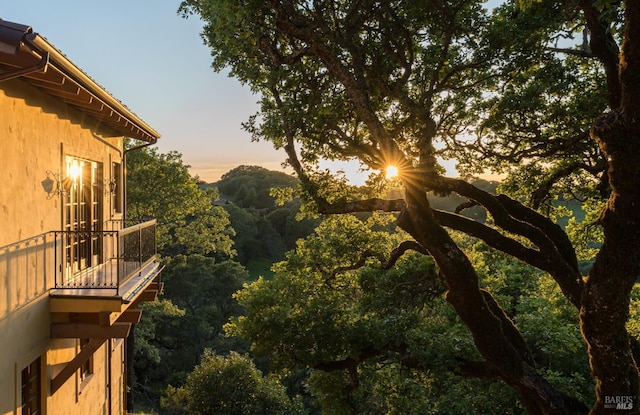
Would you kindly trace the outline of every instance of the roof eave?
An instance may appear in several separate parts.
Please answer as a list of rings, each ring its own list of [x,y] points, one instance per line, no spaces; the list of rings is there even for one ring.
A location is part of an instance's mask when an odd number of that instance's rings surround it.
[[[23,80],[30,83],[56,98],[73,106],[84,112],[99,123],[125,137],[137,139],[149,143],[155,143],[160,138],[160,134],[113,96],[66,57],[43,37],[32,31],[31,27],[10,22],[0,19],[0,57],[5,54],[6,60],[13,60],[20,62],[19,54],[31,56],[36,59],[40,59],[48,54],[48,62],[44,70],[22,76]],[[54,74],[59,74],[61,82],[50,82]]]

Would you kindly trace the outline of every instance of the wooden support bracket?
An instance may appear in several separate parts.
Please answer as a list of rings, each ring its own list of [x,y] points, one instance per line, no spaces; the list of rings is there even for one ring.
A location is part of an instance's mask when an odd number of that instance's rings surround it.
[[[139,306],[143,302],[152,302],[156,300],[160,291],[162,288],[163,283],[160,283],[160,285],[154,283],[152,284],[138,295],[132,302],[130,308],[132,307],[134,308]]]
[[[136,309],[132,310],[128,310],[123,313],[118,317],[116,321],[119,323],[129,323],[136,324],[140,322],[142,313],[142,310]]]
[[[68,364],[51,380],[51,395],[53,395],[91,356],[106,340],[105,338],[92,338]]]

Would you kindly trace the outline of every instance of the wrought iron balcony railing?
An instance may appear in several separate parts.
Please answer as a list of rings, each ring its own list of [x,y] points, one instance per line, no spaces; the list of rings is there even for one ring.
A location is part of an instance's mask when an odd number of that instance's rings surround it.
[[[53,231],[54,238],[55,264],[56,275],[55,282],[55,289],[115,289],[118,294],[120,289],[134,274],[141,272],[144,267],[156,257],[156,220],[151,220],[115,230],[89,231]],[[106,224],[107,228],[117,229],[122,223],[110,221]]]
[[[6,295],[0,296],[0,318],[51,289],[68,290],[73,294],[86,295],[86,290],[103,289],[115,290],[105,295],[121,295],[123,286],[135,276],[145,271],[154,260],[156,255],[156,220],[151,220],[130,225],[119,221],[110,221],[104,224],[104,230],[98,231],[75,230],[71,231],[52,231],[2,247],[0,247],[0,286],[6,287]]]

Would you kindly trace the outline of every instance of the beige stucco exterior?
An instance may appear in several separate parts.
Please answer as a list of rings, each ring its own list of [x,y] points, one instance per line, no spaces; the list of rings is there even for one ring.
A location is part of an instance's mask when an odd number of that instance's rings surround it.
[[[68,155],[99,162],[108,167],[110,162],[122,162],[122,137],[109,137],[97,134],[91,127],[91,120],[83,121],[86,117],[34,88],[17,80],[2,82],[0,90],[0,126],[2,137],[0,162],[6,174],[0,187],[0,211],[4,218],[12,218],[8,223],[3,223],[3,231],[0,235],[0,246],[59,228],[61,224],[61,199],[56,197],[46,200],[47,195],[41,183],[47,178],[47,171],[65,174],[63,160],[64,155]]]
[[[114,169],[123,167],[124,137],[122,132],[101,122],[99,114],[75,106],[18,77],[0,81],[0,172],[2,176],[0,188],[0,415],[22,415],[24,370],[39,359],[40,413],[48,415],[107,414],[116,415],[125,414],[125,336],[110,329],[117,322],[125,326],[135,323],[131,315],[141,298],[132,297],[122,300],[119,291],[110,298],[106,289],[98,294],[85,290],[66,291],[65,296],[53,300],[56,272],[62,276],[62,265],[54,261],[53,249],[54,231],[61,231],[65,225],[65,206],[69,194],[54,191],[57,180],[65,190],[63,179],[70,175],[67,167],[68,157],[89,162],[97,172],[90,186],[95,205],[92,218],[101,224],[122,219],[124,207],[116,208],[113,203],[122,203],[123,185],[110,190],[109,183],[114,181]],[[79,355],[85,327],[99,329],[97,335],[87,335],[87,341],[99,340],[97,348],[80,368],[65,376],[57,376],[76,367],[69,364]],[[53,334],[53,323],[62,323],[64,331],[74,322],[78,323],[78,336]],[[154,272],[135,287],[145,294],[159,270]],[[116,308],[101,309],[103,303],[116,304]],[[97,91],[87,88],[92,95]]]
[[[0,85],[0,140],[1,144],[0,163],[5,174],[4,185],[0,187],[0,247],[0,293],[0,369],[0,414],[20,414],[20,378],[22,369],[40,356],[43,369],[42,387],[46,391],[49,387],[47,380],[53,377],[59,365],[63,365],[74,357],[78,347],[78,339],[49,339],[50,314],[49,291],[53,286],[53,273],[44,259],[24,255],[21,251],[38,245],[22,241],[41,237],[49,231],[62,229],[62,205],[65,195],[48,198],[41,182],[47,178],[47,171],[58,172],[64,169],[64,156],[68,155],[97,162],[107,166],[112,162],[122,163],[122,137],[99,136],[83,120],[83,115],[19,80],[11,80]],[[78,374],[70,379],[52,396],[45,392],[44,410],[46,414],[123,414],[123,386],[122,370],[124,355],[124,341],[109,341],[93,355],[93,376],[82,386]],[[103,209],[103,221],[119,217],[111,215],[110,209]],[[106,409],[111,404],[111,413]]]

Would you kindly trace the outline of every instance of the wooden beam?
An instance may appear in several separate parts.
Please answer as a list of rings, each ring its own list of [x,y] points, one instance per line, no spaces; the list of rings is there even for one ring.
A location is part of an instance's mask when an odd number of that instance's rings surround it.
[[[87,361],[96,350],[107,340],[103,338],[92,338],[71,361],[67,363],[65,367],[51,380],[51,396],[77,371],[83,363]]]
[[[133,300],[132,305],[135,306],[139,305],[142,302],[151,302],[156,300],[158,295],[158,291],[152,290],[147,290],[143,291]]]
[[[69,85],[66,90],[59,87],[55,87],[47,86],[48,84],[39,81],[31,81],[35,84],[37,82],[39,87],[49,94],[57,97],[73,99],[77,100],[81,99],[81,89],[77,86],[73,85]],[[85,97],[91,99],[91,96]]]
[[[67,313],[75,312],[80,313],[92,313],[104,311],[115,312],[121,311],[122,301],[119,297],[105,298],[90,298],[78,296],[71,296],[59,297],[55,296],[51,296],[50,305],[50,312]]]
[[[63,77],[62,82],[58,83],[39,79],[35,78],[31,78],[29,81],[31,84],[42,89],[46,92],[53,90],[68,94],[78,96],[80,93],[80,88],[76,85],[69,83],[65,83]]]
[[[154,301],[156,300],[158,295],[158,291],[154,290],[146,290],[141,293],[139,297],[140,301]]]
[[[100,313],[81,313],[76,312],[72,313],[55,313],[59,316],[66,316],[66,319],[57,318],[55,322],[52,319],[52,323],[75,323],[96,324],[100,324]]]
[[[114,322],[111,317],[111,316],[116,313],[110,312],[101,312],[97,314],[99,315],[98,322],[96,322],[100,325],[105,326],[110,326]]]
[[[50,329],[50,338],[98,338],[102,339],[113,338],[126,338],[128,335],[131,327],[131,323],[116,323],[111,326],[103,326],[94,324],[76,323],[52,323]]]
[[[160,292],[162,292],[163,286],[164,286],[164,282],[153,281],[146,289],[147,290],[152,290]]]
[[[128,310],[121,314],[116,320],[119,323],[129,323],[136,324],[140,321],[142,313],[142,310],[136,309],[132,310]]]

